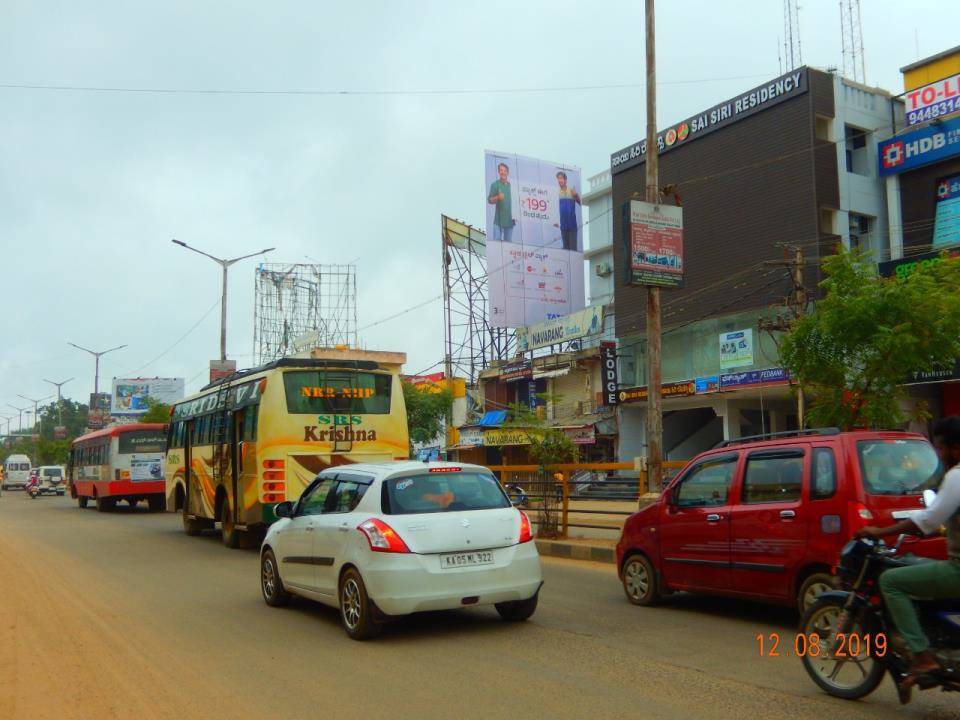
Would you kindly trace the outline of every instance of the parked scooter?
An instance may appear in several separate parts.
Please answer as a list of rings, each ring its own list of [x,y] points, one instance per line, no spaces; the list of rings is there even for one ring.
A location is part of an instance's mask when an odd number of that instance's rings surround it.
[[[895,630],[885,608],[879,588],[879,576],[888,569],[932,561],[926,558],[898,554],[904,535],[892,547],[870,539],[852,539],[843,549],[837,573],[844,590],[823,592],[804,614],[797,639],[798,646],[803,645],[802,659],[805,670],[814,682],[830,695],[845,699],[858,699],[867,695],[879,686],[887,671],[898,685],[906,677],[910,661],[909,651]],[[939,658],[942,668],[919,678],[917,688],[924,689],[939,687],[945,691],[960,691],[960,599],[942,600],[917,600],[917,606],[922,627],[931,643],[931,651]],[[901,702],[909,701],[909,690],[905,690]]]

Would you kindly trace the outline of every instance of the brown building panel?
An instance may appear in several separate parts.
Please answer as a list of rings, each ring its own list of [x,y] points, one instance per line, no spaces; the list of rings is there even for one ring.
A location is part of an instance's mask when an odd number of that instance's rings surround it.
[[[793,289],[785,270],[763,265],[764,260],[783,260],[784,252],[776,243],[801,244],[811,259],[818,258],[820,203],[838,206],[838,187],[835,145],[829,143],[817,151],[814,115],[833,117],[832,77],[810,70],[810,91],[676,148],[660,157],[660,184],[678,183],[684,209],[685,241],[685,288],[662,291],[665,328],[688,323],[704,317],[769,305]],[[642,330],[645,324],[645,288],[625,285],[626,265],[621,207],[636,192],[642,199],[645,183],[645,163],[613,176],[616,331],[620,337]],[[810,287],[817,282],[815,269],[806,276]]]

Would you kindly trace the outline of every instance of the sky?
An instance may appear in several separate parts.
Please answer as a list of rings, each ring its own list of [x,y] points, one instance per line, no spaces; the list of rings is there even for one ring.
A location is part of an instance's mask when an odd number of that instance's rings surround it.
[[[260,2],[0,0],[0,85],[171,90],[349,91],[317,95],[49,90],[0,87],[0,259],[3,305],[0,351],[0,417],[56,390],[43,380],[64,381],[63,395],[85,402],[93,388],[93,358],[67,345],[70,341],[96,350],[127,344],[101,360],[101,390],[115,377],[185,377],[190,393],[205,383],[209,360],[218,357],[220,270],[213,262],[170,243],[175,237],[217,256],[235,257],[273,246],[267,262],[357,263],[359,339],[366,348],[407,352],[407,372],[431,369],[443,356],[440,214],[481,225],[484,217],[483,150],[492,149],[581,166],[585,179],[609,167],[609,154],[644,136],[643,1],[449,1]],[[784,33],[781,0],[661,2],[657,10],[658,125],[675,122],[779,75],[778,44]],[[960,9],[936,0],[862,0],[866,81],[900,93],[900,66],[954,46]],[[800,13],[803,63],[822,68],[841,65],[840,15],[837,0],[804,0]],[[229,356],[242,368],[252,363],[254,284],[256,259],[231,268],[227,328]],[[618,88],[554,90],[565,87],[632,85]]]

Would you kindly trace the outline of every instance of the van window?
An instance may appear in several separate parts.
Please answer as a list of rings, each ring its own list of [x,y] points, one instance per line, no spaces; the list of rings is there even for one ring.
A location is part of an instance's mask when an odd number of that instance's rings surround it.
[[[676,504],[680,507],[706,507],[726,505],[736,465],[737,456],[733,455],[719,459],[709,460],[699,465],[683,478],[675,491]]]
[[[935,489],[939,480],[939,458],[931,445],[923,440],[878,439],[858,441],[857,446],[864,486],[868,494],[889,495],[921,494],[924,489]]]
[[[764,452],[759,457],[755,454],[748,458],[743,484],[742,501],[745,504],[798,501],[801,496],[803,472],[803,453],[788,452],[774,457]]]
[[[812,458],[812,480],[811,499],[823,499],[831,497],[835,494],[837,486],[836,465],[833,449],[822,448],[814,448]]]

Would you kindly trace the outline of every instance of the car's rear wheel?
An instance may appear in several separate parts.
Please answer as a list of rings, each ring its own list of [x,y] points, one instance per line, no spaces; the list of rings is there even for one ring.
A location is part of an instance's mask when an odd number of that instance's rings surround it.
[[[263,597],[266,603],[272,607],[280,607],[289,604],[292,596],[283,587],[276,558],[272,550],[267,548],[261,556],[261,587]]]
[[[659,589],[658,580],[654,569],[648,558],[640,554],[634,554],[629,557],[624,564],[622,575],[623,588],[628,600],[633,604],[643,606],[652,606],[661,602],[663,595]]]
[[[352,639],[359,640],[369,639],[379,635],[383,626],[375,621],[373,605],[367,594],[361,575],[355,568],[349,568],[344,573],[341,579],[339,589],[339,599],[341,623],[347,633]]]
[[[537,607],[539,592],[530,598],[525,600],[500,603],[495,603],[495,607],[502,620],[510,622],[521,622],[530,618],[534,613]]]

